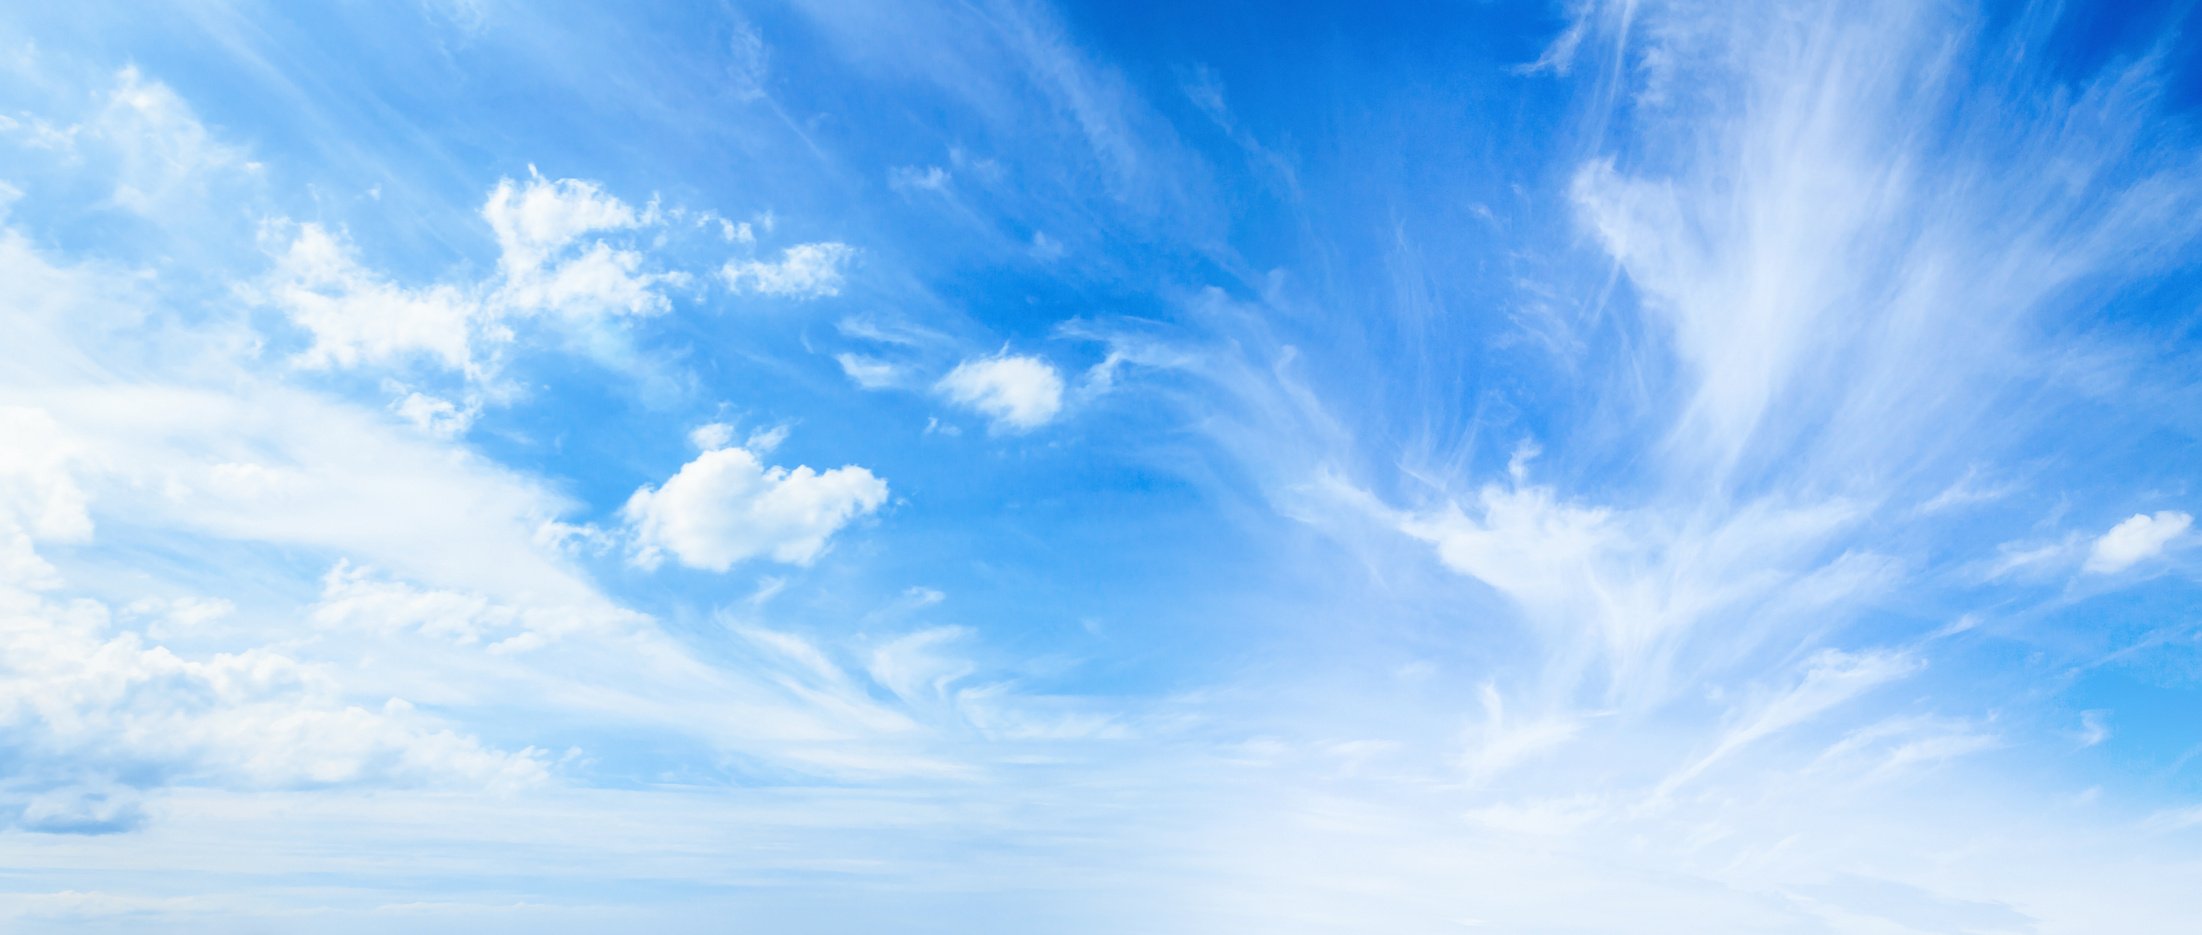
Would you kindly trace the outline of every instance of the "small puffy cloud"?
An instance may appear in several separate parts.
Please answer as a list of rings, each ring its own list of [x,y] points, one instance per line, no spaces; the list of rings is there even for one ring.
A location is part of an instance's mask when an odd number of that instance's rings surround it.
[[[755,429],[745,438],[742,447],[754,453],[761,455],[770,453],[786,440],[791,431],[791,426],[785,423],[777,425]]]
[[[312,344],[296,361],[301,367],[322,368],[388,363],[416,356],[429,357],[453,369],[465,369],[471,361],[471,334],[480,306],[453,286],[406,289],[375,274],[356,261],[348,241],[317,224],[304,222],[276,260],[275,268],[262,289],[268,301],[312,335]]]
[[[762,557],[789,564],[809,564],[824,550],[831,536],[849,522],[874,511],[887,500],[887,484],[864,468],[850,465],[819,473],[806,465],[791,469],[764,466],[753,452],[740,448],[720,448],[699,454],[659,488],[641,487],[626,504],[623,515],[632,528],[638,564],[654,566],[667,551],[684,566],[722,571],[741,561]]]
[[[275,267],[245,294],[283,312],[313,340],[295,361],[302,368],[327,369],[433,362],[482,384],[493,379],[503,359],[500,350],[518,337],[518,327],[532,320],[588,338],[624,319],[662,314],[672,309],[671,291],[695,286],[701,271],[683,266],[668,237],[716,226],[726,240],[753,245],[759,232],[770,234],[775,220],[767,213],[737,225],[713,212],[629,204],[594,182],[573,178],[546,179],[532,169],[526,180],[500,179],[479,210],[495,237],[499,253],[495,273],[471,279],[408,287],[361,262],[343,234],[313,223],[272,222],[264,228]],[[837,295],[856,249],[834,241],[786,247],[777,258],[724,263],[717,274],[732,291],[806,299]],[[440,432],[457,424],[439,419]]]
[[[2137,514],[2119,523],[2094,542],[2084,566],[2085,571],[2095,573],[2114,573],[2162,553],[2170,543],[2189,530],[2193,519],[2189,513],[2173,511],[2160,511],[2152,515]]]
[[[134,830],[143,825],[147,817],[134,790],[107,784],[92,787],[70,786],[50,790],[28,798],[17,813],[15,824],[22,829],[41,833],[94,835],[119,833]]]
[[[970,675],[975,669],[969,661],[941,652],[944,646],[969,638],[972,632],[962,627],[938,627],[909,634],[883,644],[873,651],[866,673],[875,683],[904,699],[935,698],[949,696],[953,683]]]
[[[807,299],[838,295],[843,278],[843,269],[855,256],[855,248],[839,242],[821,242],[796,245],[785,249],[777,263],[755,260],[727,263],[722,270],[722,275],[730,289],[792,298]]]
[[[2100,710],[2081,711],[2081,729],[2078,736],[2080,747],[2091,747],[2101,744],[2112,735],[2107,723],[2107,712]]]
[[[530,178],[525,183],[503,178],[491,192],[481,212],[494,231],[500,250],[497,274],[480,281],[404,287],[360,263],[351,245],[340,235],[313,223],[271,225],[270,229],[291,235],[256,294],[312,335],[312,344],[296,361],[307,368],[345,368],[425,358],[475,377],[479,344],[511,340],[510,318],[550,313],[575,322],[607,315],[649,315],[671,307],[661,287],[688,281],[686,273],[653,271],[643,253],[589,235],[632,230],[657,223],[656,210],[639,212],[588,180]]]
[[[1992,581],[2008,578],[2040,578],[2070,567],[2072,560],[2085,544],[2076,533],[2058,541],[2048,542],[2007,542],[1999,545],[1994,559],[1983,564],[1981,573],[1984,580]]]
[[[544,259],[591,232],[635,228],[645,220],[628,205],[593,182],[574,179],[545,180],[537,176],[523,184],[510,179],[500,180],[482,210],[482,216],[491,224],[503,251],[503,261],[509,265],[539,266]]]
[[[703,452],[727,447],[733,444],[736,428],[733,424],[725,422],[711,422],[697,427],[690,432],[688,437],[691,444]],[[783,443],[792,430],[787,423],[753,429],[741,442],[741,447],[755,454],[768,454]]]
[[[501,251],[499,267],[503,280],[495,296],[500,304],[519,314],[546,311],[577,319],[604,314],[644,315],[665,311],[670,303],[658,290],[659,284],[685,281],[683,274],[645,272],[643,254],[587,236],[594,233],[630,230],[659,222],[655,209],[640,213],[593,182],[573,179],[546,180],[534,175],[525,183],[503,178],[492,191],[481,212],[496,234]]]
[[[970,408],[988,417],[996,431],[1026,432],[1048,423],[1060,412],[1064,383],[1055,368],[1045,360],[1030,356],[1005,355],[964,361],[936,384],[936,390],[953,402]]]
[[[186,596],[171,598],[144,598],[134,601],[122,608],[122,617],[141,623],[147,636],[153,639],[164,639],[201,630],[234,614],[236,609],[233,603],[225,599],[199,596]]]
[[[76,445],[50,413],[38,408],[0,406],[0,586],[53,587],[59,580],[54,568],[36,552],[39,542],[85,542],[94,532],[87,496],[77,484],[73,464],[77,456]]]
[[[499,296],[502,304],[519,313],[547,311],[578,320],[604,314],[649,315],[670,309],[670,302],[659,290],[660,284],[686,282],[683,274],[645,272],[643,256],[635,250],[619,249],[600,241],[551,266],[512,272]]]

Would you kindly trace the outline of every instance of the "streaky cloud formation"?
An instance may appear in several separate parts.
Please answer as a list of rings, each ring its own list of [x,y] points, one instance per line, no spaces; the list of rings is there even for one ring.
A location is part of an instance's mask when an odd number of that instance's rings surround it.
[[[0,856],[0,929],[12,931],[1510,932],[2183,933],[2202,910],[2202,736],[2196,464],[2202,464],[2202,147],[2192,5],[1628,0],[1329,8],[924,0],[601,9],[464,2],[305,8],[227,1],[175,7],[17,6],[0,17]]]

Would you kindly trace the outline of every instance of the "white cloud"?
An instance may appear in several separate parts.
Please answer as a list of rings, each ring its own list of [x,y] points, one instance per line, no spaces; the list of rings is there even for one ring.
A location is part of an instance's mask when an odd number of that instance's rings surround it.
[[[681,282],[680,274],[644,272],[644,256],[636,250],[615,248],[599,240],[562,261],[537,269],[511,269],[497,298],[505,307],[518,312],[548,311],[574,320],[609,314],[644,315],[660,313],[670,308],[670,301],[658,290],[660,284]]]
[[[1626,698],[1655,702],[1679,684],[1672,667],[1691,662],[1673,650],[1710,621],[1739,619],[1723,638],[1730,652],[1743,652],[1796,616],[1871,593],[1889,569],[1871,554],[1824,555],[1826,543],[1858,518],[1856,506],[1842,502],[1796,505],[1775,501],[1746,504],[1716,523],[1648,508],[1627,511],[1568,502],[1550,488],[1527,484],[1525,463],[1517,453],[1516,476],[1510,484],[1486,484],[1472,497],[1420,514],[1394,514],[1357,489],[1337,488],[1336,495],[1393,523],[1409,536],[1434,544],[1444,565],[1485,582],[1515,605],[1547,644],[1551,668],[1539,675],[1566,689],[1597,675]]]
[[[819,242],[796,245],[785,249],[777,263],[755,260],[727,263],[722,269],[722,276],[730,289],[792,298],[807,299],[838,295],[843,281],[843,269],[855,256],[855,248],[836,242]]]
[[[2160,511],[2152,515],[2137,514],[2119,523],[2095,541],[2083,567],[2086,572],[2105,574],[2124,570],[2139,562],[2163,553],[2167,546],[2182,535],[2191,527],[2193,519],[2189,513],[2174,511]]]
[[[1660,787],[1661,794],[1669,793],[1744,747],[1813,718],[1873,688],[1916,672],[1922,666],[1916,658],[1896,652],[1847,653],[1835,650],[1821,650],[1807,661],[1806,669],[1796,685],[1763,700],[1725,731],[1713,749],[1667,779]]]
[[[763,465],[754,453],[741,448],[722,448],[702,453],[658,488],[641,487],[626,504],[623,514],[633,529],[639,562],[653,565],[667,551],[685,566],[722,571],[741,561],[762,557],[789,564],[809,564],[824,550],[831,536],[849,522],[874,511],[887,500],[887,484],[863,468],[851,465],[820,472],[803,465],[791,470]]]
[[[1041,357],[1006,355],[968,360],[960,364],[936,384],[936,390],[951,401],[976,410],[990,419],[995,431],[1026,432],[1048,423],[1058,415],[1062,406],[1063,382],[1055,368]]]
[[[549,313],[576,324],[604,316],[657,314],[671,307],[661,287],[686,281],[684,273],[651,271],[643,253],[587,235],[628,231],[657,222],[654,212],[639,213],[591,181],[532,177],[524,183],[500,179],[481,210],[501,248],[497,275],[478,282],[405,287],[362,265],[345,239],[312,222],[299,224],[257,293],[311,333],[314,342],[296,361],[304,367],[351,367],[389,364],[420,356],[475,377],[483,376],[477,356],[481,344],[511,341],[510,318]]]
[[[596,182],[573,179],[546,180],[536,175],[524,183],[502,178],[480,211],[495,233],[503,253],[502,262],[515,269],[540,268],[548,258],[590,232],[631,229],[643,223],[643,217],[618,198],[604,192]]]
[[[848,378],[863,389],[881,389],[895,385],[901,378],[901,369],[892,363],[875,358],[851,353],[836,354],[835,360]]]
[[[114,90],[106,96],[106,106],[86,125],[71,131],[88,133],[110,147],[118,160],[116,184],[111,197],[116,204],[148,216],[177,207],[206,193],[209,178],[219,170],[251,166],[243,151],[216,140],[182,98],[162,82],[145,80],[135,67],[120,70]]]
[[[275,267],[262,289],[268,301],[313,335],[311,345],[296,361],[308,368],[339,367],[389,363],[414,355],[428,356],[453,369],[467,369],[471,363],[471,335],[480,307],[457,288],[443,285],[417,290],[400,287],[359,265],[348,242],[315,223],[298,224],[295,236],[276,260]]]
[[[498,301],[519,314],[547,311],[575,319],[607,314],[645,315],[666,311],[670,303],[658,290],[659,284],[680,282],[680,275],[644,272],[644,255],[633,249],[618,248],[601,239],[589,240],[587,234],[630,230],[659,222],[655,210],[640,213],[593,182],[574,179],[547,180],[533,175],[524,184],[503,178],[492,191],[481,212],[495,233],[501,249]]]
[[[15,783],[0,789],[1,812],[29,785],[124,774],[146,786],[496,785],[538,782],[549,768],[537,753],[502,750],[443,720],[465,717],[533,737],[577,714],[832,775],[946,769],[940,756],[917,751],[912,725],[850,689],[831,695],[786,689],[776,677],[709,664],[603,594],[566,560],[564,540],[596,535],[556,520],[572,506],[545,483],[398,423],[387,412],[292,388],[261,372],[251,346],[195,333],[120,381],[111,360],[145,350],[110,339],[118,325],[153,340],[176,332],[139,327],[140,315],[165,311],[158,299],[107,290],[153,278],[111,275],[101,267],[54,267],[11,233],[0,243],[0,303],[17,311],[15,340],[0,351],[0,529],[22,559],[0,579],[0,744],[20,753]],[[886,485],[859,468],[764,472],[752,466],[752,501],[711,505],[743,513],[737,535],[769,538],[757,547],[791,562],[815,557],[835,527],[884,503]],[[100,533],[124,544],[154,543],[163,559],[116,573],[91,563],[87,581],[67,580],[35,549],[88,541],[97,517]],[[35,802],[38,822],[58,828],[135,820],[95,790]],[[296,579],[299,557],[325,560],[317,599],[304,608],[269,594],[315,583]],[[682,493],[712,492],[706,463],[658,491],[660,507],[683,504]],[[204,594],[207,581],[254,585],[189,603],[154,595]],[[105,603],[81,595],[117,591],[128,609],[110,619]],[[515,725],[510,711],[561,712]],[[66,600],[33,590],[75,587]]]
[[[786,439],[792,430],[790,425],[783,423],[767,427],[761,427],[754,430],[744,439],[742,447],[758,455],[766,455],[779,447]]]
[[[184,596],[171,598],[142,598],[122,607],[121,614],[124,618],[141,622],[147,637],[156,641],[192,634],[233,616],[237,608],[230,600],[197,596]]]
[[[757,29],[747,21],[737,20],[733,24],[727,59],[727,77],[733,93],[741,100],[754,101],[765,97],[770,68],[770,50]]]
[[[731,443],[735,426],[725,422],[712,422],[695,427],[689,434],[690,443],[701,451],[708,451],[726,447]]]
[[[147,643],[137,633],[111,633],[106,607],[83,599],[59,605],[0,588],[0,715],[0,731],[15,749],[45,767],[113,775],[180,774],[180,778],[267,787],[361,782],[523,785],[542,781],[548,775],[535,750],[504,754],[448,729],[396,698],[364,705],[344,697],[330,672],[265,648],[193,659]]]
[[[622,614],[605,606],[559,607],[538,604],[516,605],[497,603],[479,594],[447,589],[426,589],[389,578],[374,569],[340,560],[323,578],[321,597],[308,616],[318,626],[337,628],[364,627],[384,631],[415,630],[424,635],[462,645],[486,645],[493,653],[528,650],[578,630],[610,628]]]
[[[2057,570],[2067,569],[2083,544],[2082,540],[2076,534],[2059,541],[2047,542],[2008,542],[1998,545],[1995,559],[1981,563],[1981,577],[1991,581],[2010,577],[2040,577]]]
[[[439,438],[451,438],[465,434],[479,414],[479,409],[473,405],[462,408],[449,400],[416,392],[409,392],[391,406],[392,411],[411,424]]]

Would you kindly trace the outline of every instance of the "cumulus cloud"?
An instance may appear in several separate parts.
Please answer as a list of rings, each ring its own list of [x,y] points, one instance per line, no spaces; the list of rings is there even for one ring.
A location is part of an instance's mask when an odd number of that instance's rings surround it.
[[[524,182],[502,179],[492,190],[480,213],[494,231],[500,250],[497,274],[482,281],[407,287],[364,266],[347,239],[315,223],[269,225],[272,230],[290,235],[257,293],[312,336],[312,344],[295,362],[307,368],[345,368],[425,359],[478,377],[480,345],[508,342],[513,336],[509,320],[547,313],[571,322],[660,313],[671,307],[662,287],[686,281],[683,273],[654,271],[642,252],[589,235],[630,231],[657,221],[654,212],[639,212],[590,181],[531,177]]]
[[[588,233],[633,228],[644,222],[641,215],[593,182],[574,179],[545,180],[535,175],[524,183],[505,178],[493,189],[481,213],[490,224],[504,253],[501,262],[511,269],[540,267],[549,257]]]
[[[495,233],[501,249],[499,267],[503,280],[496,297],[503,305],[520,314],[545,311],[573,318],[609,314],[644,315],[666,311],[671,304],[659,290],[661,284],[681,281],[680,274],[646,272],[644,256],[637,250],[615,246],[589,234],[629,230],[657,222],[656,211],[639,212],[592,182],[573,179],[548,180],[532,175],[525,183],[504,178],[492,191],[481,212]]]
[[[722,268],[722,276],[730,289],[798,299],[810,299],[838,295],[843,281],[843,269],[855,256],[855,248],[836,242],[819,242],[796,245],[785,249],[777,262],[755,260],[730,262]]]
[[[762,557],[788,564],[809,564],[825,549],[830,538],[849,522],[874,511],[887,500],[887,483],[864,468],[850,465],[818,473],[806,465],[790,469],[764,466],[753,452],[742,448],[720,448],[700,454],[658,488],[643,486],[629,500],[622,513],[633,529],[637,562],[653,567],[667,551],[684,566],[724,571],[739,562]]]
[[[295,363],[312,369],[389,363],[415,356],[427,357],[453,369],[467,369],[472,363],[471,334],[481,306],[461,291],[447,284],[417,290],[398,286],[359,264],[348,241],[317,224],[303,223],[277,260],[264,291],[267,299],[313,336],[311,344]]]
[[[447,399],[416,392],[410,392],[391,405],[392,411],[409,423],[439,438],[449,438],[464,434],[479,414],[478,408],[471,404],[463,408]]]
[[[1052,421],[1061,410],[1064,385],[1059,373],[1049,362],[1035,356],[1004,355],[962,362],[936,384],[936,390],[951,401],[977,411],[989,419],[995,431],[1026,432]]]
[[[2083,567],[2086,572],[2105,574],[2123,570],[2162,553],[2170,543],[2185,533],[2192,526],[2192,515],[2176,511],[2160,511],[2152,515],[2137,514],[2119,523],[2094,542]]]

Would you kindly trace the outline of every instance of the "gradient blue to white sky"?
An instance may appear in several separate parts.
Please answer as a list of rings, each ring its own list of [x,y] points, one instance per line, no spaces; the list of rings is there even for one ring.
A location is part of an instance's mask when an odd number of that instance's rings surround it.
[[[2191,2],[1044,3],[1002,0],[611,4],[453,0],[309,3],[0,3],[0,930],[19,932],[1291,933],[1296,932],[2175,933],[2202,919],[2202,239],[2202,15]]]

